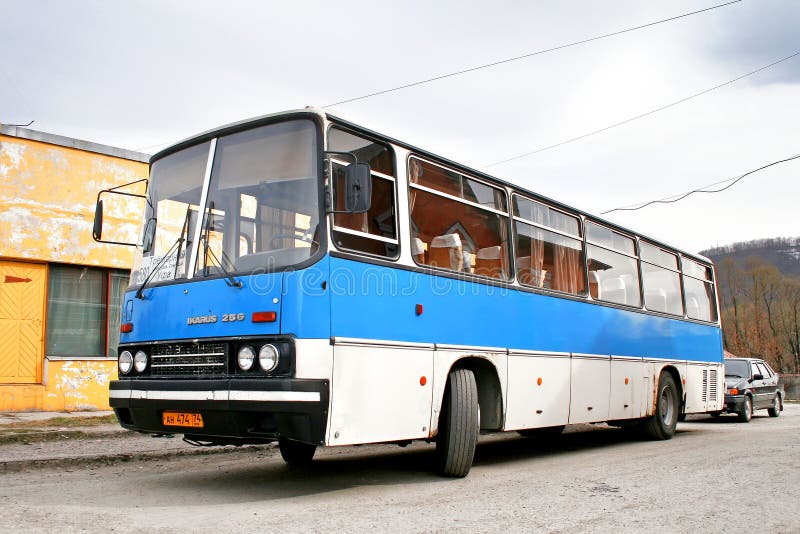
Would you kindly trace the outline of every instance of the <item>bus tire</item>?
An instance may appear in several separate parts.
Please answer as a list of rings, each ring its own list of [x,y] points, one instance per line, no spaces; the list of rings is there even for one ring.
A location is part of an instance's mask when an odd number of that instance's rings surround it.
[[[281,437],[279,440],[279,448],[282,458],[287,464],[295,466],[302,466],[310,464],[316,451],[316,445],[296,441]]]
[[[473,461],[480,424],[477,386],[473,372],[467,369],[456,369],[450,372],[445,390],[439,421],[439,427],[436,442],[436,467],[439,474],[449,477],[465,477],[469,472]]]
[[[646,419],[642,429],[647,436],[653,439],[662,440],[667,440],[673,437],[677,425],[680,408],[677,388],[673,377],[668,373],[661,373],[659,380],[655,408],[655,412],[650,418]]]

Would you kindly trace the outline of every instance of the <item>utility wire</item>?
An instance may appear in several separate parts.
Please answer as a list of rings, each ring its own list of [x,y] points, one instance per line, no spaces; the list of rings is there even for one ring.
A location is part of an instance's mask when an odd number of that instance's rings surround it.
[[[742,0],[734,0],[703,9],[659,20],[633,27],[572,42],[545,49],[540,50],[509,58],[499,60],[486,64],[444,74],[356,97],[325,105],[324,108],[352,102],[409,88],[460,75],[532,57],[596,41],[657,25],[673,21],[709,11],[741,2]]]
[[[626,124],[678,105],[716,90],[732,84],[740,80],[765,70],[800,55],[800,50],[790,55],[730,80],[693,94],[673,102],[599,129],[550,145],[485,165],[483,167],[491,167],[526,157],[592,136]]]
[[[709,194],[722,192],[730,188],[746,177],[760,171],[773,166],[800,158],[800,153],[793,156],[767,164],[747,172],[737,177],[711,184],[685,193],[643,203],[624,207],[617,208],[605,211],[601,213],[603,215],[617,211],[634,211],[639,210],[654,204],[666,204],[675,203],[686,198],[691,195],[697,193],[705,193]],[[733,180],[733,181],[727,185],[721,188],[710,190],[707,188]]]

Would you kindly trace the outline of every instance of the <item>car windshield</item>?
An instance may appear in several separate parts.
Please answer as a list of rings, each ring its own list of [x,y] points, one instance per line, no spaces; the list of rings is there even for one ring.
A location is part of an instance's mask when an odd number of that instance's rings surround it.
[[[212,143],[208,142],[185,149],[160,159],[153,164],[141,245],[134,262],[131,284],[138,285],[158,266],[152,280],[156,282],[184,278],[214,276],[226,271],[243,274],[268,271],[298,264],[311,258],[319,248],[319,191],[316,125],[310,120],[295,120],[272,124],[219,137],[213,150],[213,161],[205,208],[200,208],[203,185]],[[189,274],[193,254],[196,258],[195,272]]]
[[[726,376],[733,377],[744,378],[749,376],[749,368],[748,364],[746,360],[742,360],[726,359],[724,362]]]

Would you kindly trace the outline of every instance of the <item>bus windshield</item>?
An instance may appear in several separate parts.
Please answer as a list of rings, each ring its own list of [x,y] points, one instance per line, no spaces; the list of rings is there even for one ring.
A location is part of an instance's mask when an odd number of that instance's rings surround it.
[[[214,145],[211,141],[180,150],[153,163],[141,243],[134,261],[131,284],[140,285],[150,273],[152,282],[215,276],[225,272],[243,274],[272,271],[301,263],[315,255],[319,247],[318,225],[320,218],[316,128],[311,120],[296,120],[272,124],[219,137]],[[213,158],[205,207],[200,207],[209,156]],[[193,254],[196,267],[190,274]]]

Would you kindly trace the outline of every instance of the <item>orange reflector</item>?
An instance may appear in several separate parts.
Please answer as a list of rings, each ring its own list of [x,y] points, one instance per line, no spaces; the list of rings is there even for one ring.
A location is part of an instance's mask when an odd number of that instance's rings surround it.
[[[624,381],[625,385],[628,385],[629,383],[629,379],[626,377]]]
[[[252,322],[256,323],[275,322],[277,317],[277,313],[273,311],[263,311],[259,312],[252,312]]]
[[[132,332],[133,328],[133,324],[131,323],[124,323],[120,325],[120,332],[123,333],[128,333]]]
[[[419,381],[421,386],[425,386],[427,382],[427,380],[425,376],[422,376]]]
[[[733,395],[737,395],[739,394],[739,390],[735,388],[731,388],[733,389],[730,389],[730,394]]]
[[[540,376],[537,380],[537,385],[541,386],[543,381],[541,377]]]
[[[424,310],[422,304],[416,304],[415,308],[415,312],[417,316],[422,315]]]

